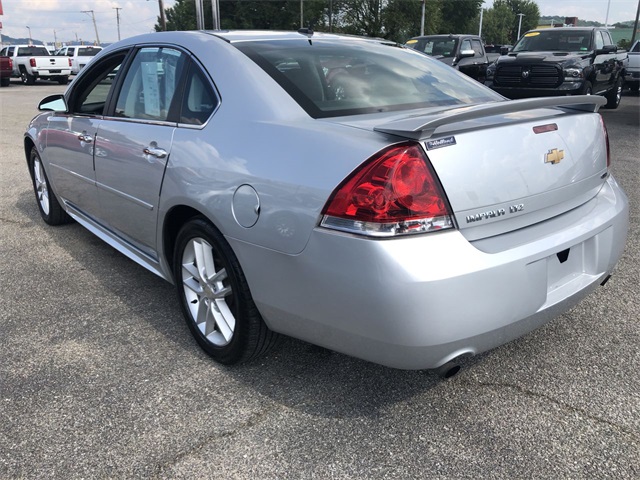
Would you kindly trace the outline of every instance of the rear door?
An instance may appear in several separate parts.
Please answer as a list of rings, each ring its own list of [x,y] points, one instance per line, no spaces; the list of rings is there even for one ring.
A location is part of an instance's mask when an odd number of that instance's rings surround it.
[[[187,62],[187,55],[178,49],[158,46],[139,49],[128,69],[110,117],[100,125],[95,148],[96,179],[102,220],[108,227],[137,248],[150,255],[155,255],[157,210],[162,180],[171,150],[173,136],[178,121],[180,94],[179,87]]]

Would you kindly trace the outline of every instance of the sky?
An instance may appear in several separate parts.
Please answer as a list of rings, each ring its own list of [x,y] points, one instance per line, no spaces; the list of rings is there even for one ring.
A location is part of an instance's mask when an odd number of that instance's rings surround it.
[[[93,10],[101,43],[117,42],[118,36],[115,6],[120,8],[120,30],[122,38],[153,31],[159,12],[158,0],[0,0],[4,13],[0,18],[2,25],[2,34],[17,38],[28,38],[30,29],[32,38],[53,44],[55,37],[59,43],[80,40],[92,44],[96,38],[91,13],[81,13],[84,11]],[[609,4],[609,24],[635,19],[638,0],[536,0],[542,15],[576,16],[581,19],[605,22]],[[174,0],[163,0],[166,9],[174,4]],[[485,0],[484,7],[489,8],[494,0]]]

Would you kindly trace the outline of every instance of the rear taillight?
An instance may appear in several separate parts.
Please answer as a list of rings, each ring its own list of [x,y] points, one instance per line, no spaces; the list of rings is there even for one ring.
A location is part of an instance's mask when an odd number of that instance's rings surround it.
[[[451,211],[441,186],[422,148],[417,143],[406,143],[389,147],[379,152],[364,163],[337,187],[324,207],[321,225],[328,228],[373,236],[384,237],[434,231],[453,227]]]
[[[31,67],[36,67],[36,59],[34,58],[30,58],[29,62]]]
[[[607,167],[608,169],[611,165],[611,160],[610,145],[608,133],[606,126],[602,117],[603,116],[600,116],[600,120],[601,124],[604,134],[606,145],[606,158]]]
[[[9,58],[8,61],[9,65],[9,69],[12,69],[13,67],[13,63],[11,58]]]
[[[72,67],[72,60],[70,57],[68,60],[69,67]]]

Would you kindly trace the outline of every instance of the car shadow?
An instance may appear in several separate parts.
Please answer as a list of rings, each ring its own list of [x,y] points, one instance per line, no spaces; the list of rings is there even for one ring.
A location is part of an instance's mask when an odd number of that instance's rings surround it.
[[[278,346],[267,355],[249,363],[230,367],[215,363],[199,348],[185,324],[172,285],[131,261],[76,223],[50,228],[42,222],[31,191],[26,191],[17,198],[16,207],[24,216],[24,226],[29,229],[38,228],[47,239],[69,256],[99,283],[90,287],[103,290],[125,304],[124,308],[158,332],[171,344],[171,348],[164,346],[155,351],[180,350],[180,355],[200,370],[210,368],[284,407],[321,417],[375,417],[391,405],[406,401],[440,385],[445,381],[433,371],[409,371],[393,369],[344,355],[284,335]],[[463,360],[463,366],[467,367],[477,362],[478,357]],[[139,305],[144,298],[144,306]]]

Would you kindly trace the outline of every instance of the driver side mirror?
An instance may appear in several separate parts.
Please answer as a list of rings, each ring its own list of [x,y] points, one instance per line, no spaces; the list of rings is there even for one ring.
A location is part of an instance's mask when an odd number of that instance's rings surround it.
[[[500,54],[503,55],[507,55],[509,53],[510,49],[510,47],[506,46],[502,46],[500,49]]]
[[[617,51],[617,46],[615,45],[606,45],[601,48],[602,49],[597,49],[595,53],[598,54],[605,54],[616,53]]]
[[[475,54],[474,50],[470,49],[468,50],[461,50],[459,54],[459,58],[461,59],[464,58],[473,57]]]
[[[68,112],[68,107],[64,95],[60,94],[56,94],[45,97],[39,104],[37,108],[41,111]]]

